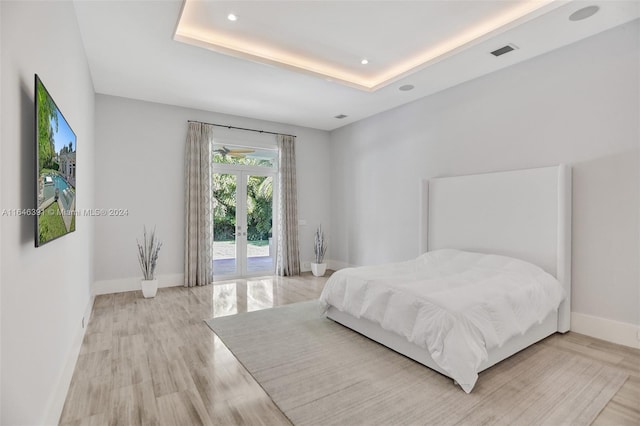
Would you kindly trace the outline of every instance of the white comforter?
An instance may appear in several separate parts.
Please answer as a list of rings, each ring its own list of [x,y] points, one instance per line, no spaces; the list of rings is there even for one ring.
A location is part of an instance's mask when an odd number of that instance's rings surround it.
[[[469,393],[477,381],[479,365],[488,358],[487,350],[504,344],[509,338],[523,333],[533,325],[542,321],[548,314],[557,309],[564,297],[562,286],[555,278],[535,265],[514,258],[446,249],[426,253],[414,260],[386,265],[343,269],[334,273],[328,281],[320,297],[326,308],[330,305],[357,318],[364,318],[379,324],[383,328],[404,336],[411,342],[426,349],[434,361]]]

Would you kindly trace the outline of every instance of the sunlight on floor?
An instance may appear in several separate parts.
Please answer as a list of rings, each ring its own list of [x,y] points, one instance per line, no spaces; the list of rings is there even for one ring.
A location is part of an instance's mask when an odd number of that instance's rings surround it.
[[[259,279],[231,281],[213,284],[213,313],[214,317],[218,317],[236,314],[240,312],[247,312],[274,307],[275,305],[274,301],[277,296],[277,285],[274,285],[274,278],[259,278]]]

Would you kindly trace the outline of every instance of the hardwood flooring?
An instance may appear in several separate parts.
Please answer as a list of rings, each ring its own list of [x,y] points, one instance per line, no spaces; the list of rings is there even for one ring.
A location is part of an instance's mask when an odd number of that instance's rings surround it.
[[[205,324],[204,319],[267,308],[311,299],[319,296],[326,279],[306,274],[294,278],[271,277],[221,282],[211,286],[192,288],[177,287],[160,289],[155,299],[144,299],[140,291],[97,296],[60,421],[64,425],[130,425],[145,424],[168,425],[233,425],[237,424],[268,425],[291,424],[260,386]],[[573,333],[551,336],[542,343],[586,356],[623,369],[631,376],[595,421],[595,425],[640,425],[640,351]]]

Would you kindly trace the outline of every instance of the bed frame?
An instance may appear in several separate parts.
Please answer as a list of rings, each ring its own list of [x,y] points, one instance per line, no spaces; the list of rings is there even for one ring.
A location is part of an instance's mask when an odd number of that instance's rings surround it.
[[[551,167],[431,179],[422,188],[422,219],[424,223],[421,239],[422,251],[450,248],[515,257],[536,264],[557,278],[563,286],[567,296],[557,312],[551,312],[543,322],[532,327],[523,335],[515,336],[500,347],[490,350],[488,360],[481,365],[478,372],[482,371],[538,341],[556,332],[568,332],[570,325],[571,285],[571,170],[567,165]],[[327,313],[328,317],[394,350],[443,374],[448,375],[433,360],[425,349],[409,342],[404,337],[381,328],[377,323],[361,318],[357,318],[329,306]]]

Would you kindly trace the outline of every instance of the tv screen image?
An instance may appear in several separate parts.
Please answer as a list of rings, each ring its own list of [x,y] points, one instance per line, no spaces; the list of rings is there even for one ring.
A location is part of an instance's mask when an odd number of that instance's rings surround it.
[[[35,75],[35,117],[37,184],[36,247],[75,231],[76,189],[76,136],[58,107],[38,76]]]

